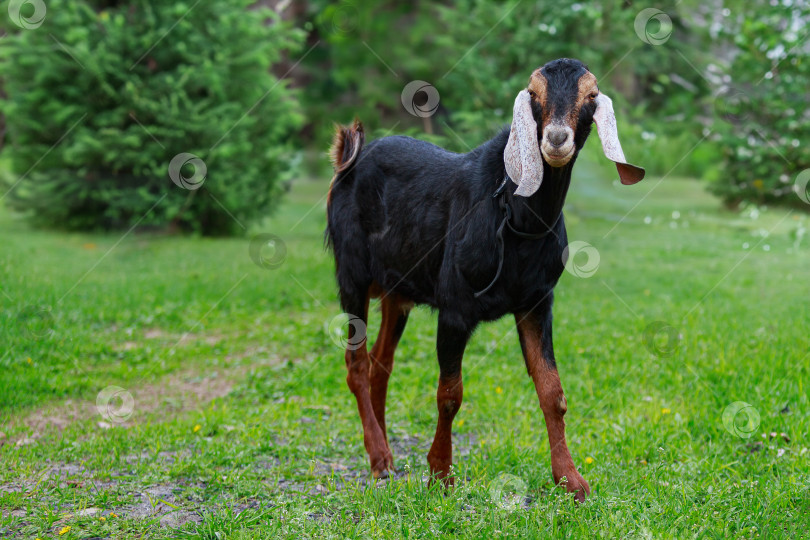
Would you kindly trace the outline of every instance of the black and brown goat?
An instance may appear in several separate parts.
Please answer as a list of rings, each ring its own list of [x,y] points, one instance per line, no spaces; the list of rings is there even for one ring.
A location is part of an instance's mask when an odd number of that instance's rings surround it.
[[[451,424],[462,402],[462,359],[466,344],[477,325],[513,313],[526,366],[534,382],[545,419],[551,450],[552,475],[557,484],[565,477],[565,488],[583,500],[591,489],[575,467],[565,439],[563,417],[568,408],[555,363],[552,341],[552,292],[564,268],[563,254],[568,242],[562,212],[573,165],[595,122],[605,155],[616,163],[622,183],[630,185],[644,178],[644,170],[626,163],[619,143],[611,100],[598,90],[595,76],[578,60],[560,59],[536,69],[515,101],[513,125],[467,154],[456,154],[422,141],[400,136],[384,137],[362,148],[364,137],[361,123],[338,130],[332,151],[336,173],[329,192],[327,239],[334,252],[342,310],[353,315],[345,358],[348,369],[348,384],[356,398],[364,433],[364,442],[374,477],[386,476],[394,464],[386,433],[385,406],[388,380],[392,370],[394,353],[413,304],[426,304],[438,310],[437,352],[440,369],[437,397],[438,425],[428,457],[431,473],[449,483],[452,458]],[[369,299],[381,296],[382,325],[370,354],[364,341]]]

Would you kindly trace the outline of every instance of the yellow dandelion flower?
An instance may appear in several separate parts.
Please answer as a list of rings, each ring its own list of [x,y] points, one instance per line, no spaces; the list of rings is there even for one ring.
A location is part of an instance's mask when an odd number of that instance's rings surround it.
[[[201,425],[198,424],[193,427],[193,431],[194,433],[198,432],[201,428]]]
[[[459,427],[463,426],[464,422],[464,419],[462,419],[457,422],[457,426]]]
[[[32,364],[32,360],[29,356],[26,360],[28,364]]]
[[[61,536],[68,533],[71,529],[71,527],[70,526],[66,526],[64,527],[57,533]]]
[[[111,512],[109,515],[111,517],[116,518],[119,516],[116,514]]]
[[[106,521],[106,517],[104,516],[100,516],[99,519],[99,521],[104,522]]]
[[[585,462],[588,464],[592,464],[594,461],[595,460],[591,457],[586,457]]]
[[[500,386],[497,386],[495,390],[497,394],[502,394],[503,390]]]
[[[670,412],[672,411],[668,408],[663,408],[662,407],[661,412],[664,415],[672,413]]]

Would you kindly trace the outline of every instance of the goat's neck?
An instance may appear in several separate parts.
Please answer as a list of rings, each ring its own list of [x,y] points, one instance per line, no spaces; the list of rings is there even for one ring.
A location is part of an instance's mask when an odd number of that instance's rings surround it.
[[[544,178],[537,192],[529,198],[515,196],[510,192],[510,203],[513,213],[512,225],[522,231],[529,233],[537,233],[544,232],[556,222],[562,211],[570,184],[571,174],[576,157],[575,155],[565,166],[558,168],[552,168],[545,164]]]

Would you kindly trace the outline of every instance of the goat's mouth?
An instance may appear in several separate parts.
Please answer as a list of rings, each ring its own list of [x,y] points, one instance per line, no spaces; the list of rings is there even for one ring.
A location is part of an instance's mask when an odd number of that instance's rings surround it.
[[[570,126],[559,122],[552,122],[544,128],[540,148],[545,161],[552,167],[561,167],[567,164],[573,156],[575,150],[574,137],[574,133]]]
[[[567,164],[574,154],[574,147],[573,143],[570,147],[547,149],[545,144],[541,146],[541,152],[546,162],[552,167],[561,167]]]

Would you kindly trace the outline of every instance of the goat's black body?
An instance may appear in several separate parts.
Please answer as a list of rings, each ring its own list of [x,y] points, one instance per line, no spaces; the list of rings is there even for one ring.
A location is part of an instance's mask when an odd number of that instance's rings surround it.
[[[509,135],[508,128],[466,155],[453,153],[426,142],[396,135],[377,140],[364,147],[355,166],[336,178],[332,187],[327,234],[335,252],[343,308],[349,310],[348,296],[362,293],[375,281],[388,293],[396,292],[419,304],[426,304],[438,309],[456,328],[472,331],[479,321],[495,320],[508,313],[528,312],[549,298],[563,270],[562,254],[567,242],[562,207],[569,185],[574,158],[567,166],[557,169],[546,166],[545,179],[537,193],[528,199],[512,195],[517,186],[509,180],[504,196],[514,211],[513,226],[525,232],[543,232],[553,225],[551,233],[538,240],[523,239],[505,230],[503,271],[490,290],[476,299],[475,293],[487,287],[496,275],[499,261],[496,233],[504,212],[492,195],[504,178],[503,152]]]
[[[452,483],[452,422],[463,400],[462,364],[465,347],[476,325],[513,312],[526,368],[535,385],[548,432],[553,478],[582,501],[591,489],[576,468],[566,442],[564,420],[567,404],[556,366],[552,341],[552,292],[564,268],[563,254],[568,242],[562,212],[575,160],[590,132],[599,105],[600,130],[604,126],[603,148],[614,156],[625,184],[641,180],[644,170],[625,163],[618,143],[610,98],[599,98],[595,78],[580,61],[560,58],[534,71],[527,87],[516,96],[512,126],[467,154],[456,154],[419,140],[397,136],[380,139],[363,148],[364,133],[361,123],[339,128],[331,151],[336,170],[327,203],[327,240],[334,250],[342,310],[352,315],[345,354],[348,384],[357,401],[365,446],[375,478],[385,476],[394,464],[385,429],[385,398],[395,350],[413,303],[430,305],[438,311],[437,351],[440,373],[436,395],[438,414],[436,433],[427,457],[432,475]],[[381,327],[370,353],[361,333],[368,318],[368,298],[381,295]],[[506,164],[520,179],[523,196],[515,196],[517,186],[510,180],[500,189],[506,175]]]

